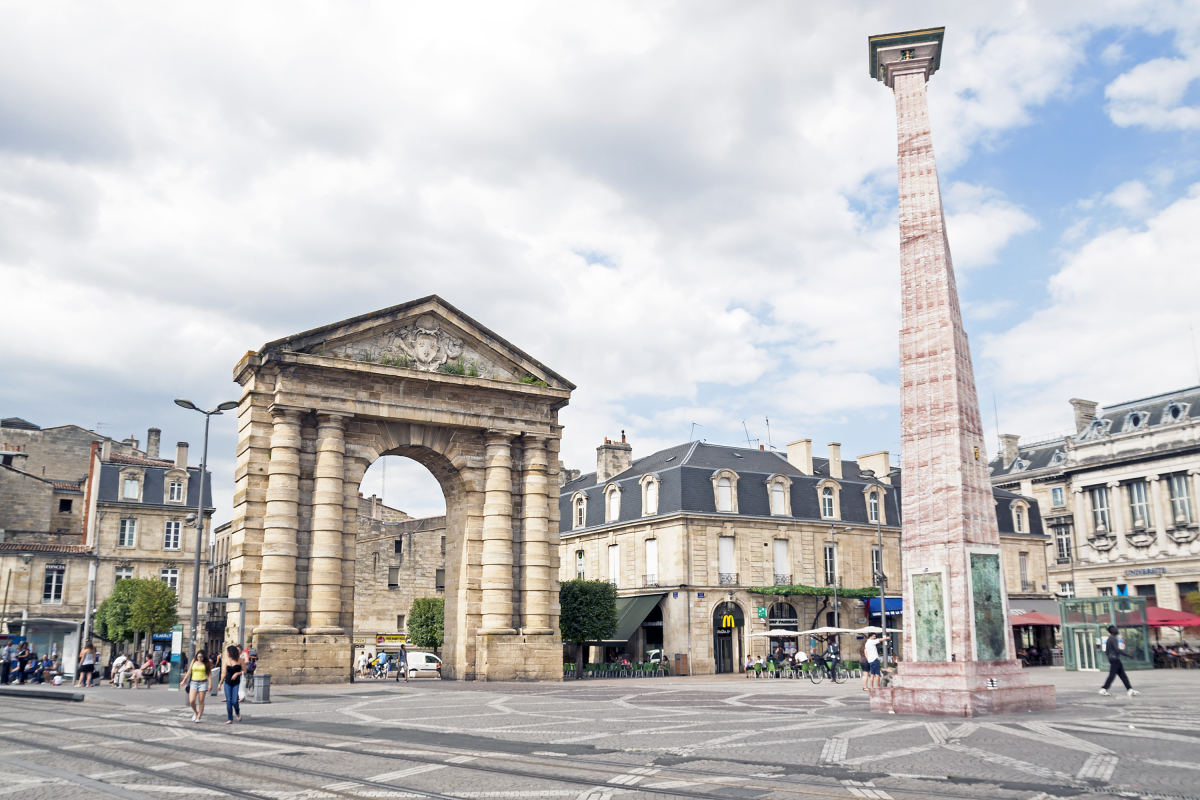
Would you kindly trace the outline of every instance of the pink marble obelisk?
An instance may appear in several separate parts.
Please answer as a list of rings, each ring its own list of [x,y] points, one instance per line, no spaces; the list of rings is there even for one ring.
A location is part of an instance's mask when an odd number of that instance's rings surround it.
[[[902,314],[900,341],[902,488],[902,530],[904,629],[903,659],[890,687],[871,691],[871,710],[964,716],[1055,708],[1054,687],[1030,685],[1014,652],[1000,553],[1000,543],[968,343],[961,317],[933,150],[925,82],[939,67],[944,28],[938,28],[870,37],[871,75],[895,90],[897,118]]]

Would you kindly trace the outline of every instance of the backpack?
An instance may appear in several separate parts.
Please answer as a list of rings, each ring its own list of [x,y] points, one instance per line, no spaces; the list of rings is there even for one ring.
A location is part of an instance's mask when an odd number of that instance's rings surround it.
[[[251,659],[246,663],[244,670],[247,674],[252,674],[255,672],[257,664],[256,660]]]

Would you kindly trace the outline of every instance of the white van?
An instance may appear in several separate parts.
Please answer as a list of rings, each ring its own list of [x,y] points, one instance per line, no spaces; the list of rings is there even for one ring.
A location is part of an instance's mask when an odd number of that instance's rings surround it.
[[[411,652],[407,653],[408,661],[408,678],[414,678],[422,676],[433,677],[440,677],[441,660],[436,654],[424,652]]]

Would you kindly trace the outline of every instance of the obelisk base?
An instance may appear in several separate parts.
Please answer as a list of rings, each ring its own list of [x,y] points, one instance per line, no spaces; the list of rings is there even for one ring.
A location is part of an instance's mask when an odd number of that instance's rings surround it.
[[[977,662],[901,662],[891,686],[870,690],[871,711],[966,717],[1052,709],[1056,708],[1055,689],[1049,685],[1030,685],[1028,674],[1018,660]]]

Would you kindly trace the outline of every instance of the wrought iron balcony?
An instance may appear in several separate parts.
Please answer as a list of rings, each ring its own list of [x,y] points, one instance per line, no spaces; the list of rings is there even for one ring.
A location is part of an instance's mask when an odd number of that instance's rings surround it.
[[[642,576],[643,579],[642,584],[643,587],[659,587],[659,576],[656,574],[647,574]]]
[[[779,586],[788,586],[792,585],[792,576],[788,574],[774,573],[774,585]]]
[[[738,573],[729,573],[721,572],[719,575],[719,584],[723,586],[738,585]]]
[[[1071,557],[1056,557],[1056,564],[1060,565],[1069,564],[1072,562]]]
[[[1026,593],[1036,591],[1036,585],[1030,581],[1024,580],[1021,583],[1021,591]]]

